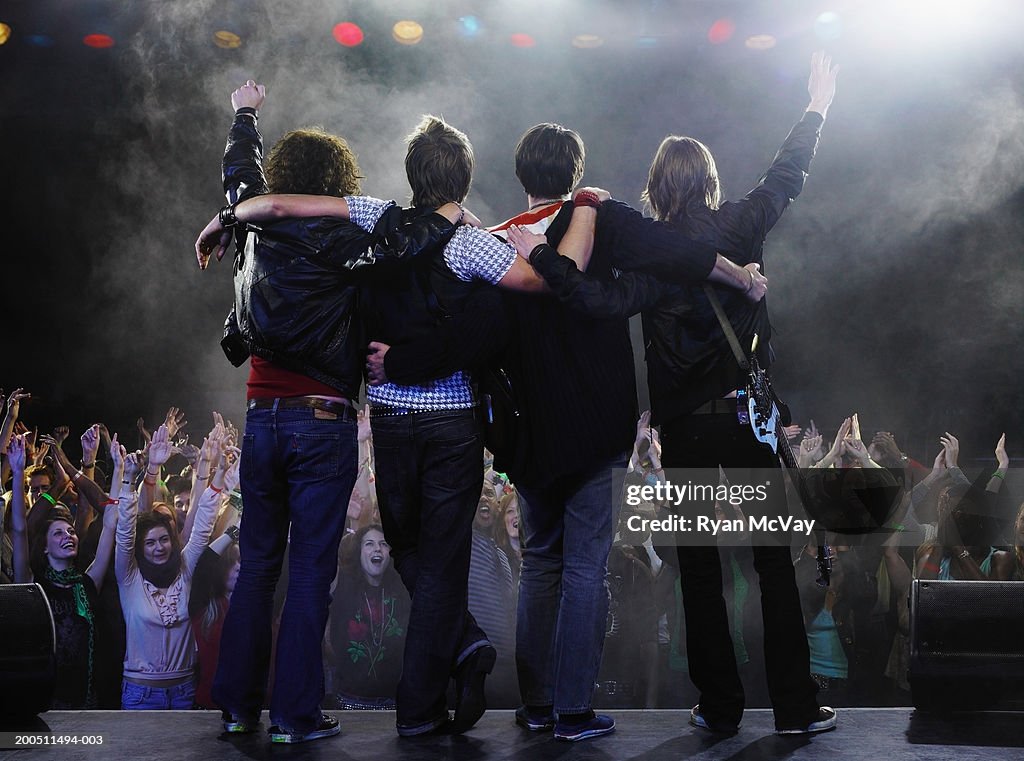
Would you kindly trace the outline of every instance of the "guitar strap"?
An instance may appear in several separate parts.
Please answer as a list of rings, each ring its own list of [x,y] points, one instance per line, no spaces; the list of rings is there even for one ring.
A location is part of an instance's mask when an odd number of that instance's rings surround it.
[[[703,285],[704,290],[713,308],[736,359],[740,366],[745,372],[749,372],[751,368],[749,361],[742,349],[733,328],[726,315],[718,297],[711,285],[706,282]]]
[[[746,372],[750,373],[751,367],[750,362],[742,350],[736,335],[713,288],[705,281],[703,288],[713,308],[734,355],[741,368]],[[819,539],[817,564],[818,570],[817,585],[823,587],[830,586],[830,578],[832,570],[831,557],[831,549],[822,530],[815,528],[815,536]],[[801,476],[797,474],[793,480],[800,492]]]

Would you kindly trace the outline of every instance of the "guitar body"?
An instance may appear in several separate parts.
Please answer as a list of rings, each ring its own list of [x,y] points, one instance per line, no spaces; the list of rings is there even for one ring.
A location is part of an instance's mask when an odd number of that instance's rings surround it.
[[[746,397],[746,415],[740,418],[747,417],[755,438],[771,447],[789,471],[801,500],[805,500],[802,476],[783,427],[791,420],[788,408],[779,401],[764,370],[759,366],[755,355],[750,358],[750,373],[748,386],[741,395]],[[825,541],[820,530],[815,530],[819,540],[817,563],[819,572],[817,582],[821,586],[829,586],[831,571],[831,549]]]

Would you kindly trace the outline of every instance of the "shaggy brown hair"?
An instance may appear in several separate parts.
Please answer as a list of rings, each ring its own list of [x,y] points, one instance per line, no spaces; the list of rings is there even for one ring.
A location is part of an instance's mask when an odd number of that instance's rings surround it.
[[[320,126],[289,131],[272,148],[265,162],[265,169],[268,186],[271,193],[285,193],[335,196],[358,195],[361,191],[360,181],[362,177],[355,156],[343,138],[326,132]]]

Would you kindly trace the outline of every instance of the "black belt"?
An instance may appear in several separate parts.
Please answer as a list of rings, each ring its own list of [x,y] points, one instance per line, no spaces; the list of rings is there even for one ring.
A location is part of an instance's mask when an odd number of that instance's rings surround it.
[[[430,413],[434,414],[439,413],[475,412],[476,407],[434,410],[416,409],[383,405],[370,405],[370,417],[373,418],[408,415],[420,413]]]
[[[692,411],[690,415],[711,414],[735,414],[737,402],[736,397],[731,398],[715,399],[709,401]]]
[[[265,398],[249,399],[248,404],[248,409],[278,408],[311,408],[335,414],[343,420],[357,421],[356,412],[348,401],[331,400],[310,396],[297,396],[299,397]]]

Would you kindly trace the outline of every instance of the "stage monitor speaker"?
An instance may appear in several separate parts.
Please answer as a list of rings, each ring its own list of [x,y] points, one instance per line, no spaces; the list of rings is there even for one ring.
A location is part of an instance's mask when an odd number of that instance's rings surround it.
[[[0,720],[17,719],[35,716],[50,709],[55,684],[55,626],[49,602],[40,584],[0,584]]]
[[[945,712],[963,710],[1024,710],[1024,582],[913,580],[910,601],[910,654],[908,678],[911,686],[913,705],[919,709]]]

